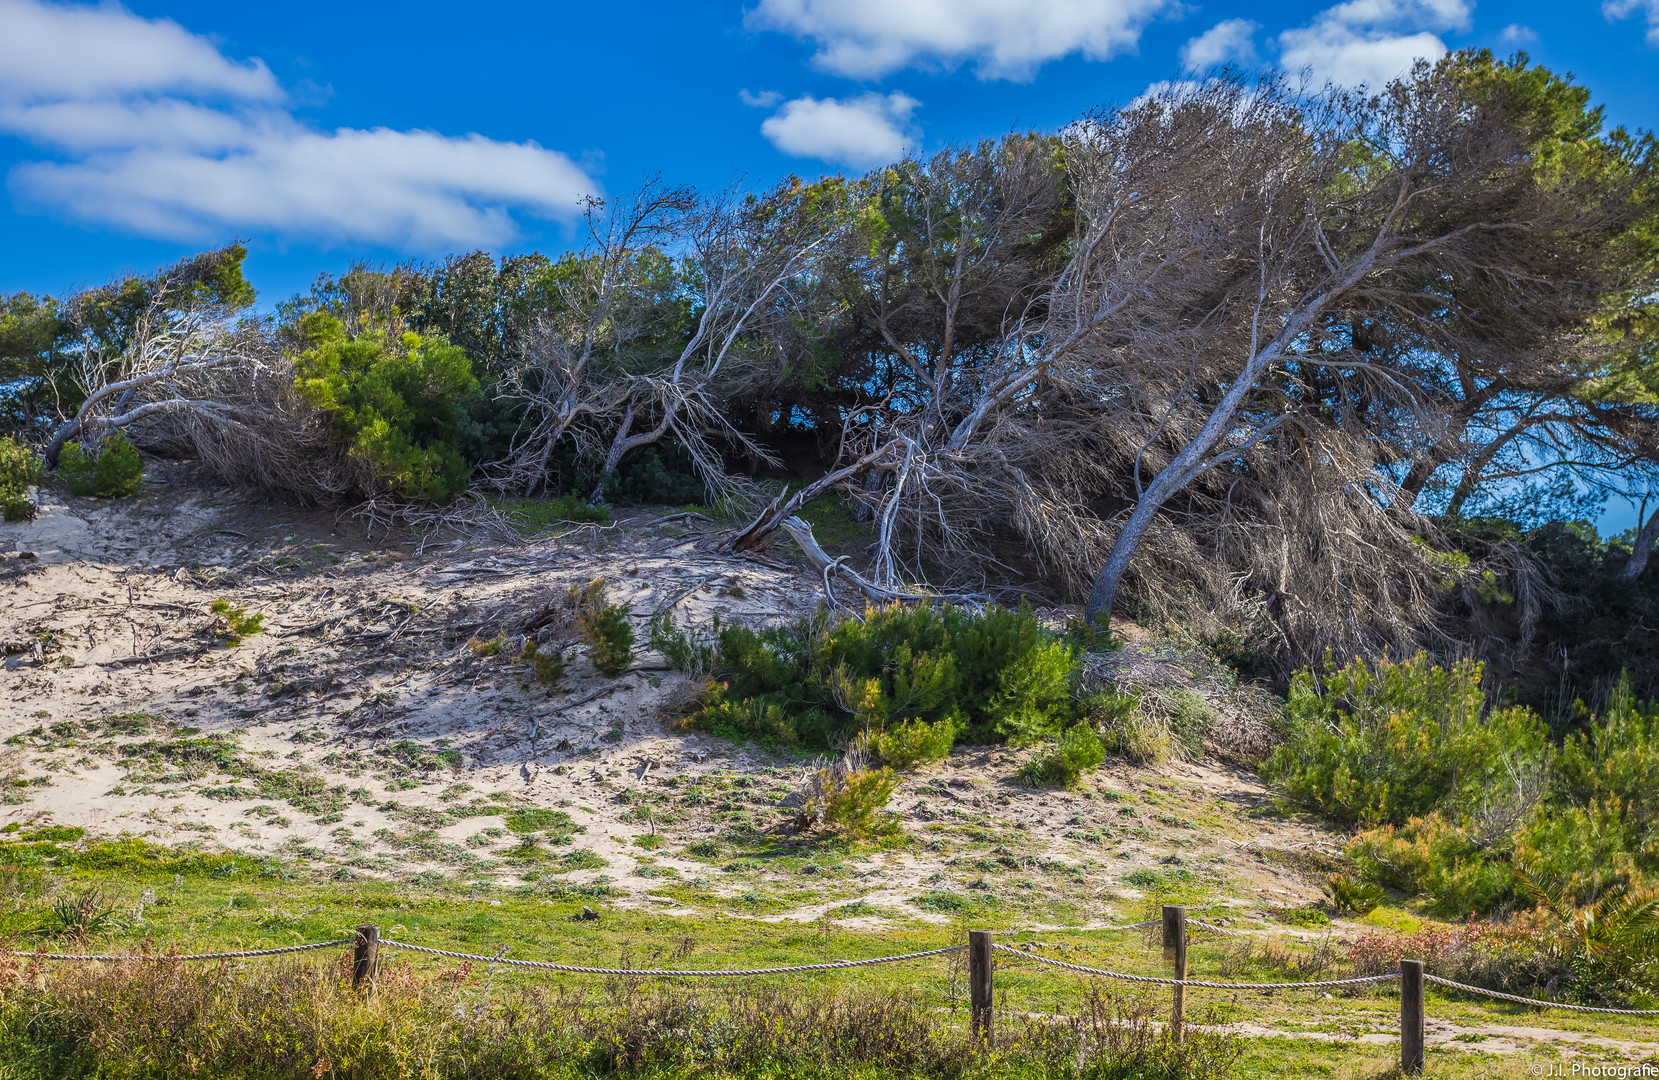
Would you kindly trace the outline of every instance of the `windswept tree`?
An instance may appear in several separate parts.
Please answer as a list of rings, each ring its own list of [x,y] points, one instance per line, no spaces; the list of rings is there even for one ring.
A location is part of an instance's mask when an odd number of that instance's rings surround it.
[[[256,365],[268,355],[261,329],[240,317],[255,295],[240,271],[245,249],[235,245],[179,262],[152,277],[133,277],[76,295],[51,311],[52,333],[40,336],[53,362],[35,376],[51,388],[59,408],[68,405],[44,453],[53,465],[67,441],[96,439],[132,425],[152,424],[169,415],[211,415],[228,424],[237,422],[232,409],[217,394],[192,392],[203,373]]]

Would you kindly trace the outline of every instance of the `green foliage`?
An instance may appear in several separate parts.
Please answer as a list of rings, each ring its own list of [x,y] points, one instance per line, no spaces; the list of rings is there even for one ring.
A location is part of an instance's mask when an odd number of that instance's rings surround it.
[[[1179,1042],[1157,1024],[1153,1005],[1129,1004],[1094,990],[1061,1015],[1016,1016],[998,1027],[995,1051],[973,1045],[958,1019],[914,989],[873,986],[770,985],[745,981],[718,995],[671,983],[622,994],[579,997],[524,989],[490,994],[483,973],[410,967],[385,961],[373,995],[355,991],[332,958],[325,962],[224,966],[176,964],[47,965],[39,978],[12,979],[0,1017],[0,1044],[11,1075],[59,1080],[199,1078],[426,1080],[934,1080],[1217,1080],[1237,1076],[1241,1040],[1193,1025]],[[615,893],[606,886],[537,887],[543,895],[578,902]],[[590,950],[610,947],[585,927],[567,929]]]
[[[574,820],[567,812],[541,807],[516,810],[504,819],[504,825],[510,831],[521,835],[541,832],[545,832],[554,837],[567,837],[578,829]]]
[[[1659,889],[1635,893],[1621,886],[1608,889],[1595,903],[1582,905],[1574,900],[1577,890],[1574,883],[1551,879],[1540,880],[1521,871],[1516,875],[1520,892],[1535,903],[1539,911],[1554,922],[1552,944],[1555,957],[1570,971],[1577,993],[1599,998],[1610,993],[1659,993]]]
[[[1289,729],[1286,740],[1263,767],[1262,777],[1291,799],[1345,823],[1401,823],[1439,808],[1473,806],[1491,789],[1503,790],[1516,764],[1539,761],[1546,751],[1546,729],[1527,708],[1487,709],[1481,686],[1481,664],[1463,660],[1443,669],[1421,654],[1409,661],[1379,663],[1375,669],[1356,661],[1317,680],[1308,672],[1294,678],[1285,712]]]
[[[94,455],[88,455],[78,442],[69,442],[62,448],[57,468],[57,474],[64,478],[71,492],[77,495],[115,498],[135,495],[142,489],[143,467],[138,452],[121,432],[117,432],[103,439]]]
[[[546,686],[551,686],[557,683],[564,673],[566,666],[560,653],[556,652],[543,652],[535,641],[527,641],[520,657],[530,664],[534,676],[537,682]]]
[[[1659,704],[1637,701],[1626,678],[1614,686],[1605,715],[1584,717],[1577,728],[1567,733],[1551,764],[1549,789],[1539,808],[1517,836],[1515,859],[1541,879],[1565,882],[1586,898],[1615,887],[1634,887],[1637,882],[1659,880],[1659,736]]]
[[[1331,921],[1327,915],[1316,907],[1283,908],[1274,912],[1274,917],[1288,925],[1304,928],[1319,928],[1329,926]]]
[[[612,512],[607,507],[590,505],[574,492],[568,492],[558,499],[546,500],[525,499],[498,504],[504,515],[521,529],[531,531],[551,525],[575,523],[609,524],[612,519]]]
[[[340,319],[325,311],[315,311],[301,318],[296,333],[305,348],[294,357],[297,395],[314,406],[333,414],[336,431],[349,445],[351,454],[368,464],[381,488],[403,498],[436,502],[466,489],[472,469],[461,447],[477,433],[467,407],[482,400],[467,352],[438,335],[392,334],[383,326],[372,326],[353,336]]]
[[[31,520],[35,514],[35,506],[27,496],[27,489],[40,483],[44,473],[44,461],[28,447],[8,436],[0,437],[0,517],[9,522]]]
[[[575,849],[561,856],[559,862],[563,870],[577,870],[600,869],[609,865],[608,861],[604,859],[589,849]]]
[[[1078,725],[1068,730],[1061,736],[1055,749],[1025,765],[1018,774],[1021,781],[1032,786],[1055,789],[1076,787],[1083,773],[1094,770],[1105,758],[1105,748],[1100,738],[1087,725]]]
[[[825,827],[850,839],[863,840],[895,834],[898,830],[898,822],[884,811],[898,783],[898,776],[888,768],[848,770],[829,768],[820,772],[816,791],[806,804],[803,812]]]
[[[123,922],[115,913],[114,905],[108,902],[101,888],[95,885],[70,898],[53,904],[51,920],[42,932],[48,936],[66,937],[83,942],[92,935],[119,928]]]
[[[218,633],[228,646],[234,647],[247,637],[263,632],[263,613],[249,614],[245,606],[234,606],[226,599],[221,597],[212,602],[210,610],[219,620]]]
[[[1375,673],[1359,664],[1326,675],[1322,691],[1307,674],[1296,678],[1287,710],[1290,732],[1262,774],[1289,796],[1342,821],[1362,825],[1347,851],[1365,879],[1433,899],[1440,910],[1459,916],[1491,909],[1513,895],[1516,870],[1550,880],[1587,902],[1613,889],[1644,889],[1659,875],[1659,795],[1650,779],[1659,768],[1659,707],[1637,702],[1627,680],[1614,687],[1605,716],[1584,715],[1556,750],[1529,709],[1490,707],[1479,689],[1480,666],[1465,662],[1443,670],[1421,657],[1407,663],[1379,665]]]
[[[651,620],[649,631],[649,645],[661,653],[672,667],[697,677],[705,676],[715,669],[719,659],[719,616],[715,617],[713,635],[703,635],[691,630],[678,630],[671,612]]]
[[[978,613],[952,607],[896,605],[866,610],[862,618],[832,619],[823,612],[789,625],[757,631],[737,626],[716,627],[706,636],[677,631],[666,620],[653,628],[653,643],[674,663],[686,669],[718,676],[687,720],[694,726],[719,734],[826,748],[861,734],[872,740],[911,720],[927,725],[949,724],[956,738],[976,742],[1027,741],[1057,732],[1078,713],[1069,690],[1076,656],[1068,643],[1044,629],[1031,613],[992,606]],[[922,733],[912,728],[907,740]]]
[[[1504,852],[1492,852],[1470,828],[1439,811],[1422,817],[1414,817],[1397,827],[1390,823],[1361,831],[1347,847],[1347,854],[1365,877],[1411,894],[1430,896],[1441,911],[1456,916],[1488,910],[1509,894],[1512,886],[1510,870],[1495,860]],[[1500,837],[1508,848],[1508,837]]]
[[[955,726],[948,720],[927,723],[917,719],[909,719],[885,731],[865,732],[855,743],[881,764],[900,770],[910,769],[918,765],[943,760],[948,756],[955,737]]]
[[[1368,914],[1380,904],[1385,895],[1384,889],[1374,883],[1355,879],[1339,871],[1328,876],[1322,886],[1333,908],[1338,914],[1361,916]]]
[[[690,456],[676,443],[665,443],[638,452],[626,458],[616,474],[606,478],[605,499],[619,507],[647,504],[675,506],[707,502],[710,497],[708,489],[692,468]]]
[[[582,590],[573,589],[571,595],[578,612],[575,619],[576,629],[588,646],[590,658],[598,672],[609,677],[617,677],[629,668],[633,659],[634,635],[624,606],[606,603],[605,582],[601,578]]]

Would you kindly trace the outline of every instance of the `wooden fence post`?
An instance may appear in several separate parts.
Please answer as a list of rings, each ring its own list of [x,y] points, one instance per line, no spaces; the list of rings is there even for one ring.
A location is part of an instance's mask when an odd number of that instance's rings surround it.
[[[971,1027],[975,1040],[988,1048],[994,1042],[993,1019],[993,963],[992,934],[988,931],[969,931],[968,954]]]
[[[1400,1062],[1402,1074],[1422,1073],[1425,1061],[1425,1030],[1423,961],[1402,959],[1400,963],[1401,985],[1400,1024]]]
[[[1163,926],[1163,945],[1165,957],[1171,964],[1176,979],[1184,980],[1187,976],[1187,943],[1185,906],[1167,905],[1162,908]],[[1171,1031],[1174,1042],[1178,1045],[1183,1041],[1185,986],[1177,985],[1172,988],[1173,992]]]
[[[354,989],[361,989],[366,982],[372,987],[376,967],[380,929],[379,925],[365,924],[356,928],[352,969],[352,980]]]

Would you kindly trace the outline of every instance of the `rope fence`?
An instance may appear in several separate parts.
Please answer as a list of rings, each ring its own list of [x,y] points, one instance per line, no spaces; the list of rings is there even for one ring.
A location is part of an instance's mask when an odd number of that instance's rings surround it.
[[[414,952],[467,960],[567,973],[618,976],[681,978],[690,977],[728,978],[836,970],[899,962],[964,951],[968,946],[962,945],[884,957],[806,965],[742,970],[646,969],[620,969],[559,965],[546,962],[477,955],[437,949],[381,938],[378,944]]]
[[[967,952],[971,1027],[975,1038],[989,1045],[993,1040],[993,957],[996,952],[1099,978],[1172,987],[1173,1004],[1170,1031],[1178,1043],[1183,1037],[1186,988],[1240,991],[1310,990],[1400,982],[1401,1071],[1421,1073],[1424,1061],[1424,985],[1428,984],[1531,1007],[1620,1016],[1659,1016],[1659,1010],[1613,1009],[1534,999],[1464,984],[1424,972],[1422,961],[1400,960],[1400,972],[1333,980],[1253,983],[1187,979],[1186,948],[1189,927],[1236,936],[1240,932],[1186,918],[1183,906],[1165,906],[1163,919],[1102,929],[1127,930],[1162,924],[1165,956],[1173,964],[1174,977],[1137,975],[1052,959],[1023,948],[995,943],[989,931],[969,931],[967,944],[881,957],[754,969],[661,969],[588,967],[444,950],[381,937],[377,925],[359,926],[353,938],[266,949],[193,954],[144,953],[101,955],[11,951],[9,955],[37,960],[102,962],[227,960],[281,955],[349,945],[353,947],[352,978],[354,987],[372,987],[380,946],[478,963],[571,974],[649,978],[737,978],[844,970],[915,960]]]
[[[120,962],[139,961],[202,961],[272,956],[355,944],[356,938],[342,939],[267,949],[193,954],[140,953],[103,955],[81,954],[58,954],[38,952],[11,951],[6,955],[43,960],[66,961]]]

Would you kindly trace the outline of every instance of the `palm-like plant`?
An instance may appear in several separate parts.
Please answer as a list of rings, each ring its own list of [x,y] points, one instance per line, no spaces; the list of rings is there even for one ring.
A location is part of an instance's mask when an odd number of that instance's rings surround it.
[[[1659,977],[1659,890],[1647,889],[1634,892],[1622,885],[1609,889],[1590,905],[1577,904],[1570,881],[1539,881],[1523,871],[1515,871],[1519,888],[1556,922],[1559,931],[1557,953],[1583,991],[1595,992],[1619,986],[1652,993]]]

